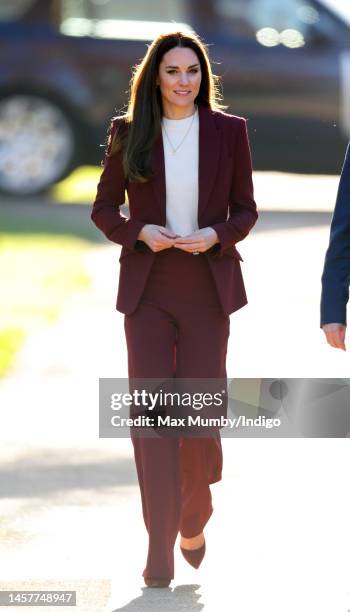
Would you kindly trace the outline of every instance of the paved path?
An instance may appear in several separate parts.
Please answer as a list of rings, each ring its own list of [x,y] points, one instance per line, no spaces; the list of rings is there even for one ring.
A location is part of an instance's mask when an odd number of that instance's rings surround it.
[[[208,554],[199,571],[192,570],[176,550],[176,579],[171,590],[161,591],[143,589],[141,574],[145,559],[146,536],[142,521],[136,474],[129,440],[106,440],[97,438],[98,377],[126,376],[126,357],[122,316],[114,310],[118,264],[118,248],[103,245],[89,251],[86,262],[95,283],[92,290],[70,299],[57,325],[28,340],[11,375],[0,386],[0,475],[1,505],[0,546],[1,570],[0,587],[77,589],[79,612],[156,611],[253,612],[264,609],[274,612],[345,612],[350,606],[350,583],[348,569],[350,492],[348,487],[350,447],[347,439],[224,439],[224,481],[212,486],[215,512],[206,531]],[[319,277],[328,236],[329,215],[288,215],[263,214],[255,231],[240,247],[250,306],[232,316],[228,363],[229,377],[349,376],[349,355],[328,349],[318,325]]]

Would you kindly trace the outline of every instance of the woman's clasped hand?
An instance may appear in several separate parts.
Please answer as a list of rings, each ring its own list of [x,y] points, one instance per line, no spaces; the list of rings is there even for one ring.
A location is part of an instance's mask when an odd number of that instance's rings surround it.
[[[138,239],[146,243],[153,252],[156,252],[173,247],[186,251],[190,253],[197,252],[205,252],[215,244],[219,242],[218,236],[214,228],[208,227],[196,230],[190,234],[182,237],[172,232],[165,227],[153,224],[146,224],[142,229],[138,237]]]

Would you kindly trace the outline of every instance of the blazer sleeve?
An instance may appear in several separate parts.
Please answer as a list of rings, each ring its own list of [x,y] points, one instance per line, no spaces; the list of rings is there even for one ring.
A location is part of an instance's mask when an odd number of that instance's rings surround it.
[[[211,226],[217,232],[221,247],[221,251],[223,251],[246,237],[256,222],[258,215],[254,195],[252,176],[252,162],[246,122],[245,118],[235,118],[236,134],[233,174],[230,192],[229,205],[229,215],[227,221],[215,224]]]
[[[129,249],[135,250],[138,235],[145,223],[129,218],[124,215],[120,212],[120,206],[125,203],[125,193],[127,181],[124,175],[122,160],[122,153],[120,150],[116,155],[110,156],[111,145],[113,137],[117,129],[120,129],[121,122],[121,118],[115,118],[111,123],[108,142],[103,166],[103,170],[97,188],[97,192],[91,214],[91,218],[94,223],[105,235],[108,239]]]
[[[329,245],[325,256],[324,267],[321,279],[322,284],[321,301],[321,327],[327,323],[340,323],[347,325],[346,308],[349,297],[350,271],[350,142],[347,149],[339,183],[335,207],[331,223]]]

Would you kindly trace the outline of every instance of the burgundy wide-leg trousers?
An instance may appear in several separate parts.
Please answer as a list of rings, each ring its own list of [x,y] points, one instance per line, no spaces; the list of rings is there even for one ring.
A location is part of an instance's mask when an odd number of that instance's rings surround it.
[[[124,324],[128,354],[128,369],[129,379],[140,378],[219,378],[226,379],[226,356],[229,333],[229,317],[223,313],[205,254],[193,255],[174,247],[157,253],[141,299],[136,310],[131,315],[125,315]],[[215,436],[209,437],[132,437],[137,472],[141,495],[143,517],[149,537],[148,557],[143,577],[174,579],[174,546],[179,530],[183,537],[193,537],[202,531],[213,511],[209,484],[220,481],[223,461],[220,433],[218,428]]]

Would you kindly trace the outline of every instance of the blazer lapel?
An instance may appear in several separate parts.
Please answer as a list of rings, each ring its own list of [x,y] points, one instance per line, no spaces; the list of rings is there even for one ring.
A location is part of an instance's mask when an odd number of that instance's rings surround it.
[[[165,171],[164,150],[163,146],[162,129],[160,132],[153,146],[152,155],[152,167],[154,175],[150,182],[153,188],[156,203],[158,207],[160,215],[160,225],[165,226],[166,222],[166,194]]]
[[[221,133],[211,109],[200,104],[198,105],[199,121],[199,153],[198,174],[199,188],[198,199],[198,225],[201,227],[200,221],[209,199],[210,194],[214,185],[219,164],[222,140]],[[166,225],[166,192],[164,150],[162,134],[161,130],[153,146],[152,159],[152,166],[154,174],[153,179],[150,181],[152,185],[156,202],[161,216],[160,225]]]
[[[199,158],[198,179],[199,183],[198,212],[198,224],[201,228],[201,219],[214,185],[219,165],[222,140],[220,131],[215,121],[215,117],[210,109],[198,104],[199,118]]]

